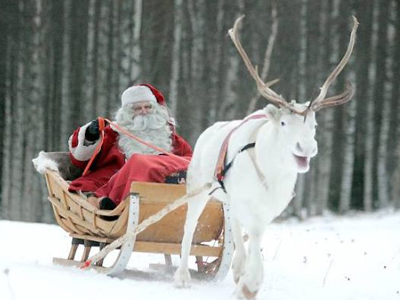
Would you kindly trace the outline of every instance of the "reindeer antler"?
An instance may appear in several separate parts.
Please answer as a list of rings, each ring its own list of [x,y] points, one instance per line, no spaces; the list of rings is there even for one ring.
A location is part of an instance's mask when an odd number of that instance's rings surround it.
[[[228,33],[236,47],[244,62],[249,72],[256,82],[258,90],[263,97],[275,104],[281,107],[285,107],[297,114],[304,115],[308,112],[304,111],[298,111],[283,98],[270,88],[270,87],[278,81],[278,79],[265,83],[259,76],[257,66],[255,68],[251,63],[249,58],[242,46],[239,37],[238,28],[244,18],[244,14],[236,20],[233,28],[228,31]]]
[[[325,98],[329,88],[332,83],[337,77],[341,72],[349,60],[352,53],[354,47],[357,29],[359,24],[356,18],[353,15],[353,26],[348,47],[342,59],[326,80],[321,88],[320,94],[315,99],[311,106],[312,111],[317,111],[321,109],[321,108],[343,104],[349,101],[352,97],[354,93],[353,88],[350,82],[347,83],[345,91],[338,95],[333,96],[328,98]]]
[[[257,66],[255,68],[251,63],[249,58],[242,46],[239,37],[238,28],[243,20],[244,16],[240,16],[235,22],[233,28],[228,31],[229,35],[234,43],[246,66],[249,72],[256,82],[258,90],[263,97],[275,104],[281,107],[285,107],[295,113],[303,116],[307,115],[309,110],[316,111],[320,110],[321,108],[343,104],[349,101],[352,97],[354,93],[353,89],[350,83],[348,83],[344,92],[338,95],[327,98],[325,98],[328,90],[330,86],[344,68],[348,61],[354,48],[356,32],[358,27],[358,20],[353,16],[354,25],[352,30],[349,44],[346,53],[338,65],[329,76],[321,88],[321,92],[308,108],[302,111],[296,110],[292,104],[288,102],[269,87],[279,80],[270,81],[266,83],[259,77]]]

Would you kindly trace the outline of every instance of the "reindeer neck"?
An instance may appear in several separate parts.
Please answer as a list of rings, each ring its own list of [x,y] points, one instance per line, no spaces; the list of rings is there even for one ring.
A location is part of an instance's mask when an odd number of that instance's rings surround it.
[[[256,139],[256,143],[255,150],[256,161],[260,168],[267,178],[269,177],[284,176],[296,176],[297,172],[291,167],[290,160],[291,159],[290,154],[285,151],[283,151],[281,145],[277,144],[277,133],[273,125],[269,122],[262,126],[258,131]]]

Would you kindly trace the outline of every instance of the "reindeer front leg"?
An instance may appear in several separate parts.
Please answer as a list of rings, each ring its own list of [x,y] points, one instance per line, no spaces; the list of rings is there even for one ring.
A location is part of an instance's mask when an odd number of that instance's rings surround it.
[[[249,240],[248,255],[244,272],[239,281],[237,288],[237,297],[239,298],[254,299],[258,292],[262,283],[264,275],[262,258],[260,245],[262,236],[262,233],[254,232],[248,232]]]
[[[235,252],[233,261],[232,266],[233,274],[233,278],[236,284],[238,283],[240,279],[243,275],[245,270],[246,258],[247,257],[243,239],[242,234],[240,223],[237,218],[232,217],[231,220],[232,227],[232,231],[235,247]]]
[[[179,287],[188,287],[191,278],[188,267],[188,263],[191,247],[194,232],[196,228],[198,219],[204,209],[209,198],[207,191],[201,193],[197,196],[192,198],[188,203],[188,207],[184,229],[184,233],[182,241],[181,252],[181,260],[180,265],[174,275],[175,285]]]

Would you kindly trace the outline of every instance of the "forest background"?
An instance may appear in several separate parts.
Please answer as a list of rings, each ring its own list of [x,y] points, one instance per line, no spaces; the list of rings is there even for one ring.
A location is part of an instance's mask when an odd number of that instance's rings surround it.
[[[132,83],[149,82],[163,92],[179,125],[178,132],[194,146],[196,139],[205,128],[217,121],[243,118],[251,111],[266,105],[266,100],[257,98],[256,86],[227,34],[238,16],[246,14],[240,36],[253,64],[263,67],[265,54],[272,27],[272,0],[134,0],[130,1],[70,0],[0,0],[0,219],[46,222],[53,222],[51,207],[47,201],[45,181],[34,169],[31,160],[41,151],[67,151],[67,139],[76,127],[100,116],[111,118],[120,104],[120,94]],[[400,114],[400,0],[276,0],[278,31],[271,58],[268,80],[280,78],[274,89],[285,98],[306,102],[318,95],[319,88],[344,54],[348,43],[354,14],[360,23],[356,44],[351,60],[330,90],[330,94],[341,92],[346,81],[351,81],[356,90],[353,100],[346,105],[325,109],[317,114],[319,155],[311,161],[311,172],[300,176],[296,189],[297,196],[286,211],[287,215],[303,217],[321,214],[328,210],[341,213],[357,210],[369,211],[389,207],[400,208],[400,129],[398,125]]]

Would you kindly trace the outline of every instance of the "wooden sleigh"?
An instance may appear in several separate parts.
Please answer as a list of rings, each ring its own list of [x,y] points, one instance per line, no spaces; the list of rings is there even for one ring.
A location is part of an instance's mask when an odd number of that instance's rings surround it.
[[[118,207],[111,211],[105,210],[98,210],[86,201],[85,197],[68,191],[68,181],[62,177],[61,172],[46,170],[45,175],[48,191],[48,199],[52,205],[56,221],[72,238],[71,248],[67,259],[59,258],[53,258],[54,263],[64,265],[79,266],[89,258],[92,248],[97,247],[101,249],[126,233],[132,232],[142,222],[185,194],[186,190],[185,185],[135,182],[131,185],[130,194]],[[215,201],[209,201],[199,220],[194,236],[190,254],[195,257],[197,270],[191,270],[193,275],[205,279],[223,279],[229,271],[233,248],[229,218],[229,209],[226,204]],[[180,255],[180,251],[187,208],[185,204],[169,213],[159,221],[151,225],[137,235],[133,235],[118,249],[119,253],[115,261],[111,266],[105,267],[102,260],[98,261],[94,268],[99,272],[114,276],[119,274],[126,269],[130,257],[133,252],[142,252],[163,254],[165,259],[165,265],[153,265],[168,271],[174,270],[171,255]],[[80,245],[84,246],[81,258],[76,259],[77,250]],[[108,217],[117,217],[117,220],[104,220]]]

